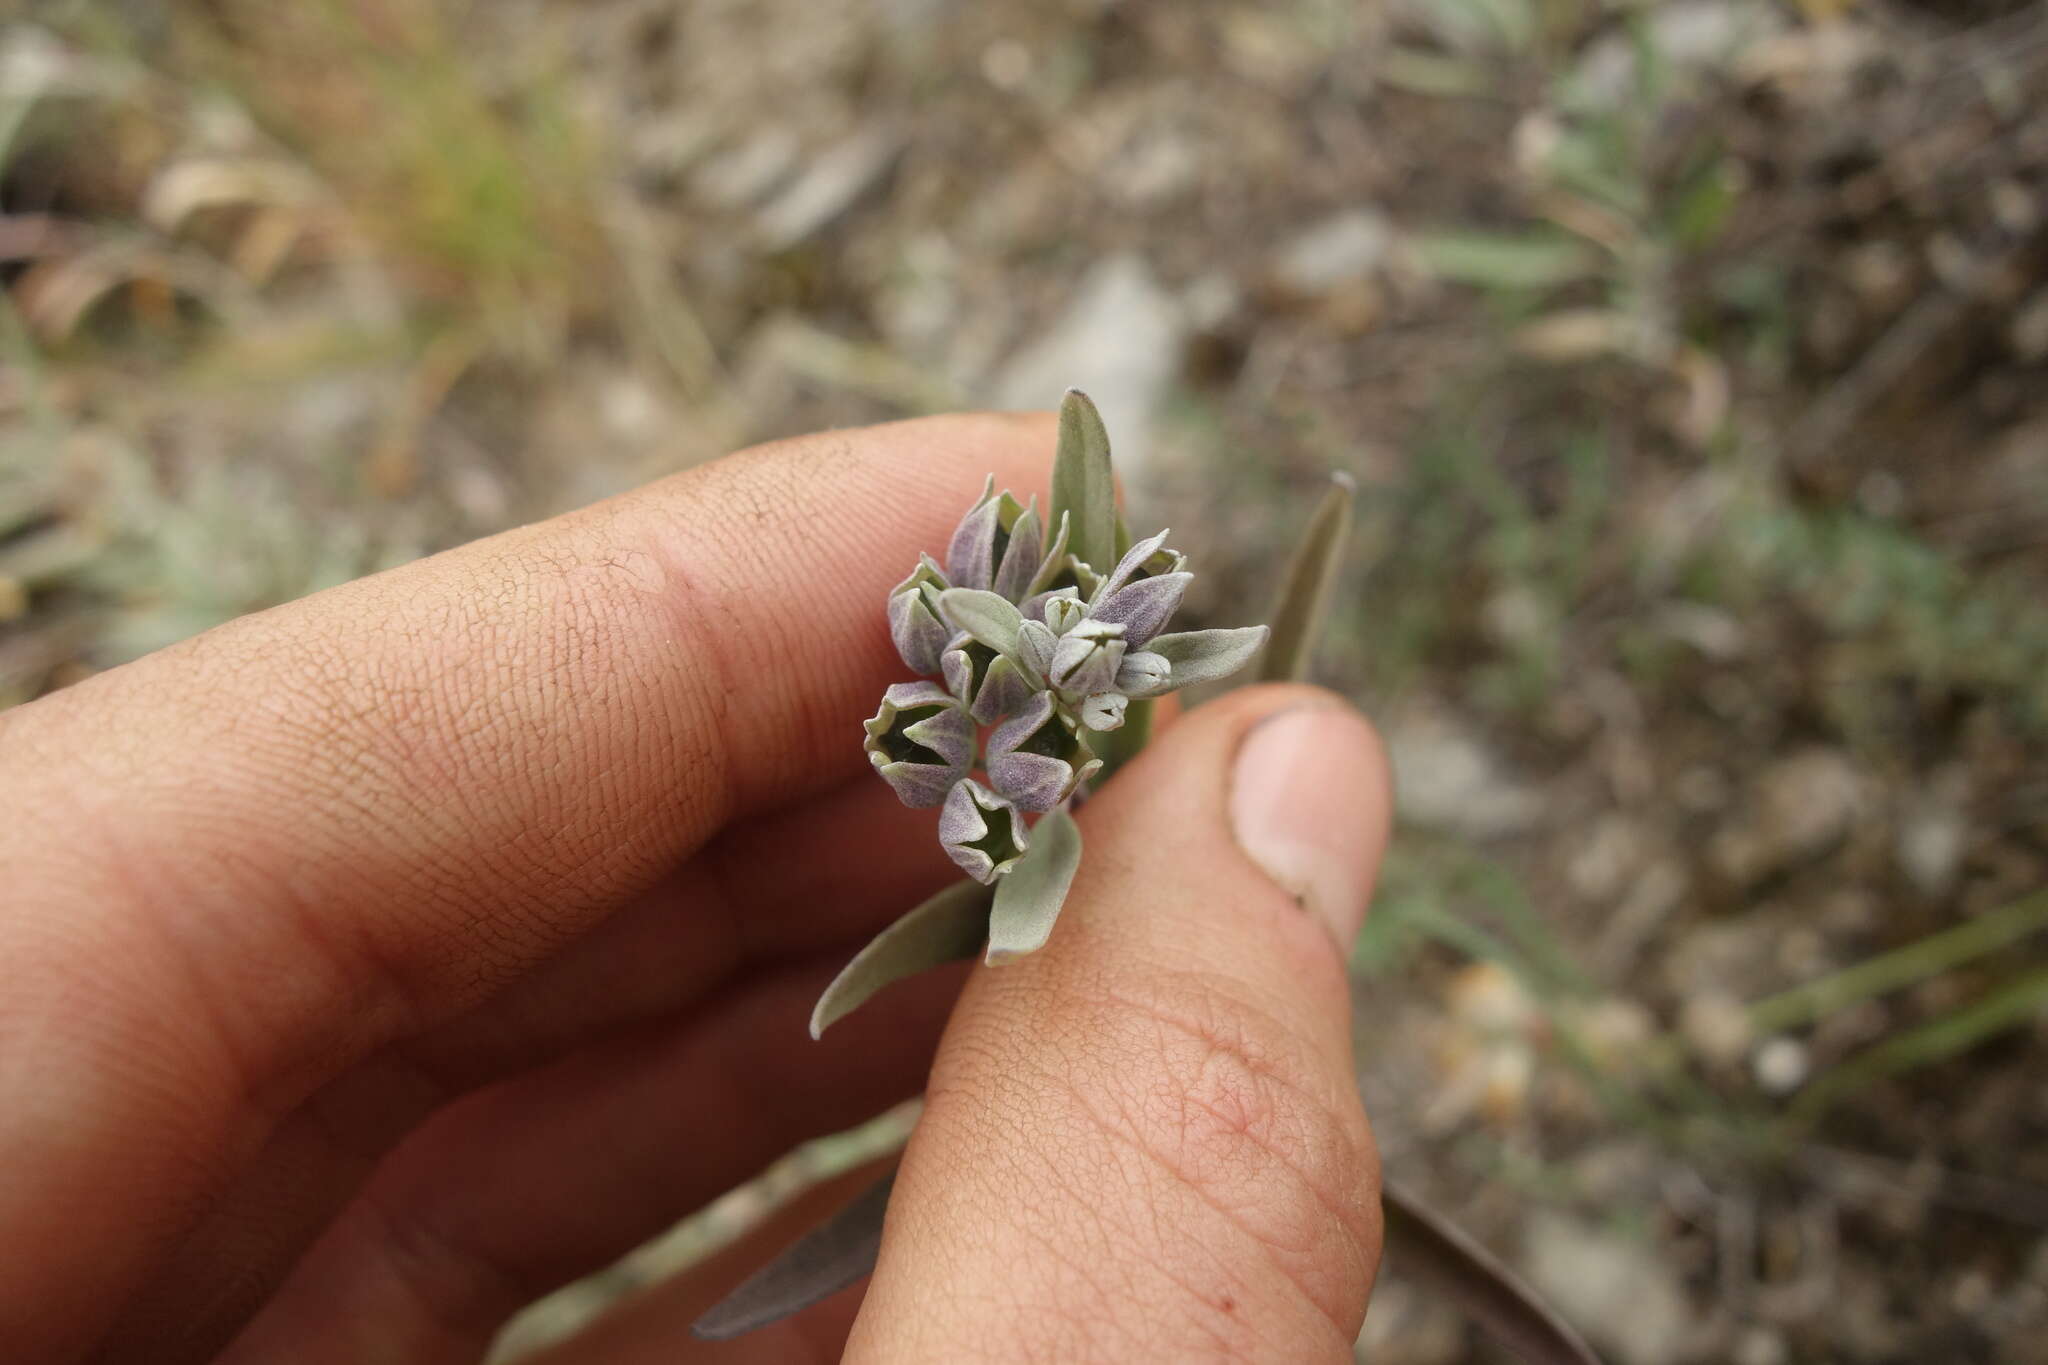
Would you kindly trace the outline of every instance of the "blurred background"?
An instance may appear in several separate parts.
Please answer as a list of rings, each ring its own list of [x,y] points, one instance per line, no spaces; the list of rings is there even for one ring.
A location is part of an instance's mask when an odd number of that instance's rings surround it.
[[[2048,168],[2048,6],[2027,0],[1122,0],[490,0],[77,0],[0,7],[0,702],[16,704],[226,619],[788,432],[972,406],[1045,407],[1079,384],[1105,409],[1142,525],[1171,524],[1205,569],[1188,615],[1234,625],[1266,594],[1329,469],[1358,477],[1360,529],[1322,671],[1379,718],[1397,758],[1402,823],[1357,968],[1361,1074],[1389,1170],[1503,1253],[1619,1362],[2048,1361]],[[1500,1359],[1391,1265],[1359,1358],[1426,1365]],[[527,1321],[531,1340],[695,1247],[834,1156],[814,1155]]]

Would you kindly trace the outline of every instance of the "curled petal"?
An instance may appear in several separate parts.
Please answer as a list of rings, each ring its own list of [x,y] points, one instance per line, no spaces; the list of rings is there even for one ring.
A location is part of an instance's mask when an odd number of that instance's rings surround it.
[[[975,726],[953,695],[932,682],[897,684],[887,689],[877,715],[864,723],[866,737],[864,745],[868,758],[905,804],[919,809],[941,803],[953,783],[964,777],[972,765],[975,749]]]
[[[946,571],[951,583],[957,586],[986,589],[992,580],[995,565],[994,546],[1000,513],[992,474],[987,480],[980,496],[958,525],[949,544],[946,556]]]
[[[981,497],[959,524],[949,545],[946,569],[953,586],[983,590],[996,589],[1013,600],[1024,595],[1038,562],[1043,535],[1034,506],[1026,509],[1008,491],[995,495],[992,477]]]
[[[1055,807],[1102,766],[1082,737],[1056,707],[1051,692],[1038,694],[992,732],[989,740],[987,765],[991,784],[1024,811],[1044,811]]]
[[[995,657],[994,652],[979,644],[962,631],[949,640],[941,657],[941,669],[946,689],[964,705],[971,701],[975,690],[990,661]]]
[[[1126,628],[1125,637],[1131,647],[1143,646],[1162,630],[1180,604],[1193,574],[1177,571],[1138,580],[1104,597],[1091,612],[1091,619],[1122,623]]]
[[[1118,591],[1132,582],[1180,570],[1186,558],[1177,552],[1162,548],[1169,531],[1163,530],[1157,534],[1133,545],[1122,557],[1091,599],[1098,600]]]
[[[1125,653],[1124,628],[1119,624],[1090,619],[1080,623],[1058,641],[1047,677],[1052,686],[1062,694],[1070,694],[1069,698],[1111,690]]]
[[[1170,690],[1173,685],[1171,664],[1165,656],[1148,650],[1128,651],[1117,673],[1115,683],[1116,690],[1134,698],[1152,697]]]
[[[1050,590],[1064,565],[1068,549],[1071,518],[1065,511],[1059,515],[1051,542],[1025,590],[1026,596],[1035,596]]]
[[[945,624],[938,619],[920,588],[912,586],[899,591],[889,599],[888,613],[892,637],[901,658],[916,673],[929,675],[939,672],[941,656],[950,634]]]
[[[992,724],[1027,702],[1038,688],[1024,673],[1017,661],[1006,655],[998,655],[990,662],[974,695],[970,712],[973,719],[984,724]]]
[[[1089,729],[1097,731],[1110,731],[1120,728],[1124,723],[1128,698],[1122,693],[1110,691],[1093,694],[1085,698],[1078,712],[1081,723]]]
[[[939,822],[940,839],[948,855],[970,876],[986,885],[993,882],[1015,864],[1028,847],[1028,833],[1014,804],[967,777],[954,785],[946,796]]]
[[[992,589],[1014,603],[1028,596],[1030,584],[1040,564],[1044,537],[1034,498],[1032,504],[1024,509],[1008,528],[1007,540],[993,578]]]

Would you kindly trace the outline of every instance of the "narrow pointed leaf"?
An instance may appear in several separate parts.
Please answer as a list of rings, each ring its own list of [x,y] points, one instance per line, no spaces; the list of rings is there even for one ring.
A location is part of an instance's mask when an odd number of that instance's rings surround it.
[[[1060,407],[1057,445],[1048,522],[1056,527],[1064,514],[1069,518],[1067,551],[1092,566],[1105,570],[1117,561],[1117,516],[1108,434],[1094,403],[1080,390],[1068,390]]]
[[[1483,1332],[1524,1365],[1601,1365],[1588,1344],[1511,1271],[1454,1225],[1398,1186],[1387,1184],[1382,1193],[1387,1264],[1457,1304]]]
[[[982,644],[1006,654],[1016,655],[1018,651],[1018,633],[1023,619],[1017,607],[992,591],[956,588],[942,592],[940,599],[943,612],[952,623]]]
[[[1340,472],[1332,475],[1332,484],[1319,504],[1293,559],[1268,619],[1273,632],[1258,674],[1261,681],[1289,681],[1303,679],[1311,661],[1338,568],[1348,539],[1355,485],[1349,476]]]
[[[1049,939],[1082,855],[1079,829],[1066,809],[1054,809],[1032,829],[1031,847],[996,887],[989,927],[988,966],[1001,965],[1038,949]]]
[[[906,913],[868,943],[833,980],[815,1005],[809,1028],[814,1039],[889,984],[944,964],[974,956],[986,936],[993,889],[970,879],[954,883]]]
[[[1145,646],[1145,650],[1165,658],[1170,666],[1166,686],[1170,690],[1212,682],[1229,676],[1245,666],[1268,640],[1268,627],[1264,625],[1232,629],[1212,629],[1157,636]]]
[[[693,1325],[692,1334],[702,1340],[725,1342],[796,1313],[857,1282],[872,1271],[878,1258],[885,1213],[896,1172],[892,1170],[837,1214],[811,1230],[731,1292]]]

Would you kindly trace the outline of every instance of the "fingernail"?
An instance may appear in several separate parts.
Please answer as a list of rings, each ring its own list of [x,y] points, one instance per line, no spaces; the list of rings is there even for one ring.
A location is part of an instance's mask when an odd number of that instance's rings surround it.
[[[1370,895],[1385,814],[1385,800],[1371,731],[1355,712],[1333,705],[1312,705],[1280,712],[1253,726],[1240,746],[1234,770],[1229,810],[1234,833],[1244,852],[1306,909],[1326,923],[1341,946],[1348,950],[1362,923]]]

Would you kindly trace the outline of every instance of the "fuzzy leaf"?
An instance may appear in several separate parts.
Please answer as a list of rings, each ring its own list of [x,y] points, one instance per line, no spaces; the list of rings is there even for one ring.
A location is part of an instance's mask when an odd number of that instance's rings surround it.
[[[884,1219],[895,1176],[893,1169],[834,1216],[818,1225],[742,1283],[694,1323],[691,1333],[700,1340],[725,1342],[807,1308],[855,1282],[872,1271],[878,1258]]]
[[[974,589],[954,588],[941,593],[940,600],[943,612],[954,625],[982,644],[1006,654],[1017,654],[1018,634],[1023,619],[1016,606],[994,592]]]
[[[1031,847],[997,886],[989,926],[988,966],[998,966],[1039,949],[1048,939],[1061,910],[1082,854],[1079,829],[1066,809],[1055,809],[1044,816],[1032,831]]]
[[[1455,1226],[1398,1186],[1387,1184],[1382,1192],[1387,1262],[1402,1273],[1457,1304],[1484,1332],[1524,1365],[1600,1365],[1599,1359],[1581,1337],[1507,1268]]]
[[[1058,438],[1048,522],[1057,527],[1063,515],[1068,516],[1068,552],[1094,567],[1105,568],[1117,562],[1117,517],[1108,433],[1093,402],[1078,389],[1066,392],[1059,413]]]
[[[1268,627],[1264,625],[1232,629],[1211,629],[1158,636],[1149,642],[1145,650],[1167,659],[1170,669],[1167,684],[1169,690],[1212,682],[1231,675],[1244,666],[1268,640]]]
[[[888,985],[946,963],[975,956],[986,936],[993,889],[972,880],[962,880],[940,891],[892,923],[864,947],[831,982],[815,1005],[809,1028],[814,1039]]]
[[[1340,472],[1332,475],[1332,484],[1317,507],[1293,560],[1268,618],[1273,634],[1258,673],[1261,681],[1295,681],[1306,676],[1336,573],[1348,539],[1355,485],[1349,476]]]

